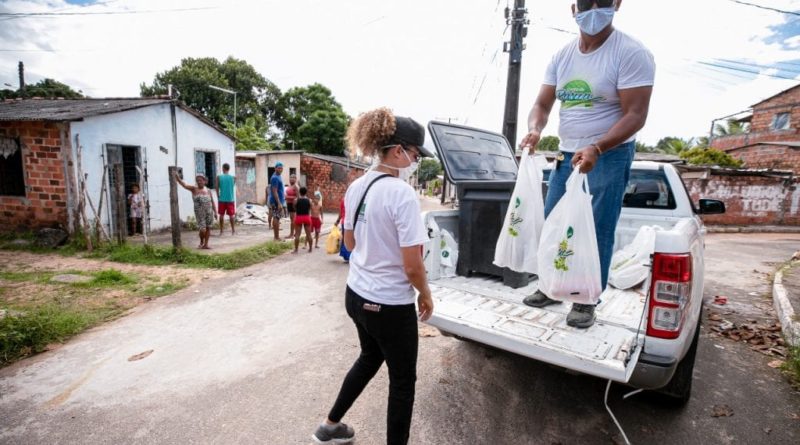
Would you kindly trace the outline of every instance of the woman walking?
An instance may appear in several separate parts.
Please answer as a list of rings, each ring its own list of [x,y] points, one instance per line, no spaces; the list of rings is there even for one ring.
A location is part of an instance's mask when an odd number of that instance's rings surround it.
[[[389,445],[408,443],[414,401],[418,344],[417,317],[414,304],[416,292],[420,320],[425,321],[432,315],[433,305],[420,248],[428,239],[421,217],[418,199],[412,187],[406,182],[413,173],[421,156],[432,156],[422,147],[426,133],[421,125],[409,118],[395,116],[385,107],[361,115],[350,126],[347,136],[351,154],[356,150],[375,159],[374,168],[351,184],[345,195],[345,206],[348,210],[344,224],[344,242],[351,253],[345,300],[346,309],[357,330],[361,349],[360,355],[345,377],[337,398],[327,417],[311,437],[318,443],[346,443],[354,438],[354,430],[340,421],[385,361],[387,365],[390,380],[387,419],[387,441]]]

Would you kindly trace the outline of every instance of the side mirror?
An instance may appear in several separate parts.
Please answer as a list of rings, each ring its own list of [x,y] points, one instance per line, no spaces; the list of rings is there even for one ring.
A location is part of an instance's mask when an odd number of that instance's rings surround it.
[[[699,199],[699,205],[698,214],[708,215],[711,214],[722,214],[726,212],[725,205],[722,201],[711,199]]]

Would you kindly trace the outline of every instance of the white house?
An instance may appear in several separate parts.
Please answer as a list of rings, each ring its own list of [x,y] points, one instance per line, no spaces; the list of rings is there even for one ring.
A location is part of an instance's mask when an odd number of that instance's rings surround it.
[[[112,234],[115,229],[116,196],[112,191],[117,180],[112,173],[114,164],[122,164],[125,193],[129,193],[133,184],[142,181],[149,208],[149,229],[156,230],[169,227],[171,223],[168,166],[182,167],[184,180],[193,184],[195,175],[200,172],[213,180],[227,162],[235,175],[234,139],[221,128],[181,102],[160,98],[129,98],[131,99],[19,100],[0,102],[0,144],[10,155],[0,157],[0,170],[12,173],[13,181],[6,180],[0,188],[0,221],[16,227],[28,220],[27,227],[60,225],[72,232],[77,225],[76,205],[77,195],[77,155],[80,147],[82,169],[86,177],[88,195],[97,208],[103,190],[104,207],[99,217]],[[194,213],[192,199],[188,191],[178,189],[180,217],[184,221]],[[104,188],[102,183],[104,169],[108,172]]]

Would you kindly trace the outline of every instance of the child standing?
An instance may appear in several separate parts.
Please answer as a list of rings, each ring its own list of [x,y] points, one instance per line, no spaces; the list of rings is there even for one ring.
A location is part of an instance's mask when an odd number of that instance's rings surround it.
[[[128,196],[128,201],[130,212],[129,211],[130,221],[130,234],[133,236],[143,233],[142,228],[143,209],[144,203],[138,184],[132,184],[131,192]]]
[[[316,191],[313,198],[311,202],[311,228],[314,234],[315,247],[319,249],[319,238],[321,230],[322,222],[322,201],[321,203],[322,196],[320,192]]]
[[[312,252],[312,243],[310,230],[312,223],[310,214],[312,203],[306,195],[308,190],[304,187],[300,187],[299,192],[300,197],[295,200],[295,209],[296,213],[295,218],[295,229],[294,233],[295,241],[295,248],[294,253],[298,252],[301,228],[304,230],[307,243],[309,247],[309,253]]]

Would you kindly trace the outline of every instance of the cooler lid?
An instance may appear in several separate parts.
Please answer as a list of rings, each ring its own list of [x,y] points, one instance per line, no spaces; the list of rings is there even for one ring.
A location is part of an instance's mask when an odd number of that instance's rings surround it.
[[[440,122],[430,121],[428,128],[440,159],[443,163],[445,172],[449,181],[455,184],[466,181],[516,181],[518,166],[514,150],[503,135],[475,128]]]

